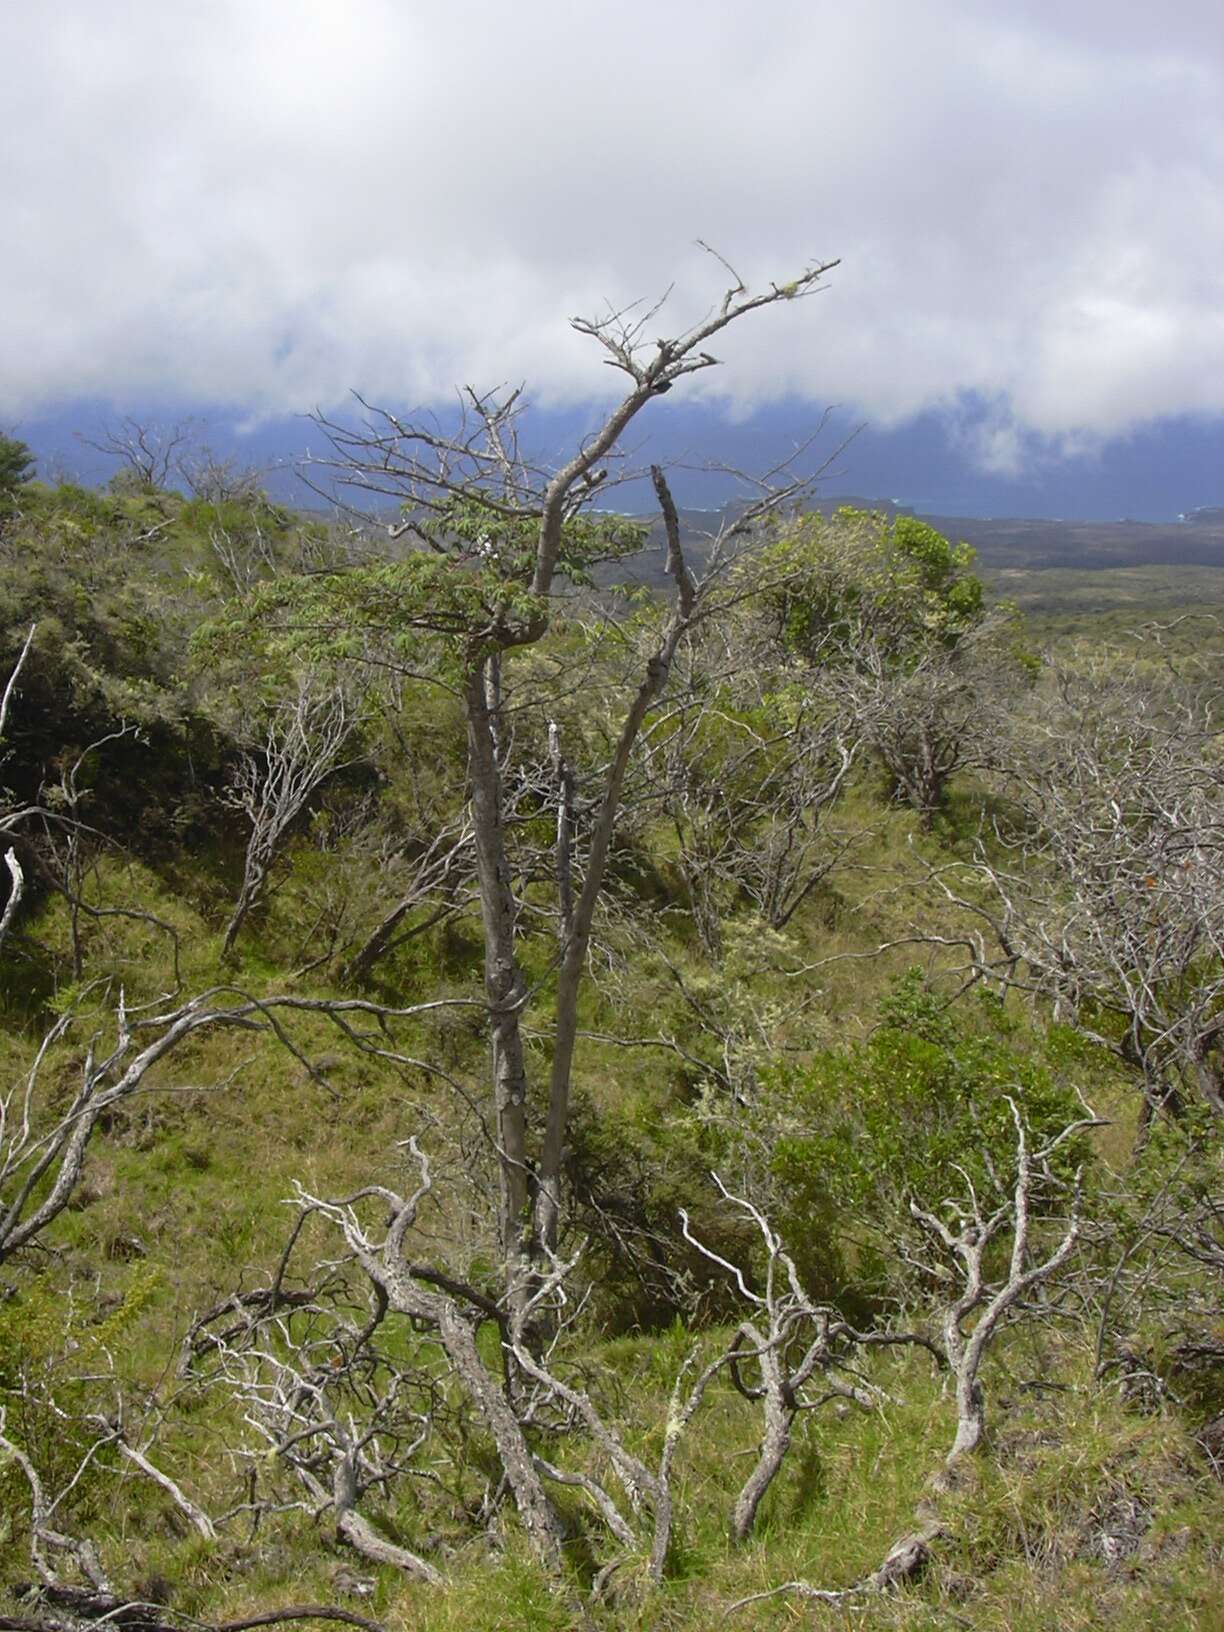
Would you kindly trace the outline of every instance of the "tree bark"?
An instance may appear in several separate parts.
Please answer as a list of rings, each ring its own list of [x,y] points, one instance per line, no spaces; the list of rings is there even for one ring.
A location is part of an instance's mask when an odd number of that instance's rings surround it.
[[[338,1460],[333,1479],[333,1501],[339,1534],[361,1555],[375,1564],[393,1566],[434,1586],[442,1586],[446,1584],[443,1576],[421,1557],[383,1537],[356,1508],[357,1491],[355,1470],[352,1455],[345,1455]]]
[[[521,1031],[521,1009],[527,988],[515,952],[517,910],[506,847],[502,781],[496,745],[498,694],[487,685],[489,658],[472,666],[465,688],[475,857],[483,925],[485,986],[489,1015],[493,1086],[501,1188],[500,1233],[511,1286],[520,1280],[529,1245],[530,1213],[530,1173],[527,1128],[527,1075]]]
[[[734,1507],[731,1526],[733,1539],[738,1543],[744,1542],[752,1531],[759,1506],[788,1452],[794,1409],[786,1403],[783,1373],[777,1351],[763,1348],[759,1355],[764,1385],[764,1429],[757,1462],[739,1494]]]
[[[403,1233],[412,1211],[401,1212],[380,1252],[371,1248],[350,1216],[343,1224],[345,1235],[359,1262],[386,1297],[391,1309],[434,1327],[460,1387],[464,1390],[492,1439],[530,1545],[539,1562],[556,1575],[561,1570],[563,1529],[560,1519],[545,1490],[523,1428],[512,1407],[502,1379],[494,1374],[481,1358],[476,1341],[476,1323],[445,1293],[424,1290],[414,1278],[417,1271],[400,1257]]]
[[[519,1516],[536,1557],[555,1574],[562,1564],[561,1542],[563,1533],[560,1518],[546,1493],[523,1430],[498,1379],[493,1377],[479,1356],[471,1323],[447,1303],[443,1303],[438,1322],[439,1337],[460,1381],[482,1417],[497,1448],[498,1457],[512,1491]]]
[[[652,478],[664,521],[667,540],[667,569],[677,585],[677,600],[658,647],[650,658],[636,695],[623,722],[593,828],[583,886],[574,913],[558,976],[555,1010],[555,1028],[546,1125],[539,1166],[534,1241],[547,1253],[556,1251],[560,1217],[560,1182],[570,1110],[572,1066],[578,1027],[578,1002],[595,910],[603,884],[631,754],[650,707],[665,688],[678,644],[690,625],[697,603],[697,591],[682,554],[677,511],[661,468],[652,465]]]

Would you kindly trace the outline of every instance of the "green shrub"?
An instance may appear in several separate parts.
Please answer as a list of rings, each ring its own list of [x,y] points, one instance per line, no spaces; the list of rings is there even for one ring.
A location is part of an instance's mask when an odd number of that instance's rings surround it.
[[[863,1044],[821,1052],[803,1068],[778,1067],[766,1083],[767,1114],[778,1123],[771,1164],[781,1195],[780,1223],[809,1277],[810,1290],[857,1302],[874,1293],[899,1294],[909,1281],[891,1249],[907,1225],[911,1198],[936,1207],[947,1197],[963,1197],[970,1182],[985,1200],[998,1200],[1016,1184],[1017,1144],[1011,1101],[1019,1108],[1031,1143],[1042,1143],[1083,1116],[1083,1106],[1071,1086],[1038,1055],[1017,1051],[985,1010],[977,1017],[989,1029],[975,1029],[962,1012],[949,1010],[924,984],[921,971],[911,970],[879,1005],[880,1024]],[[1054,1170],[1068,1177],[1087,1154],[1085,1140],[1080,1136],[1065,1142],[1053,1156]]]

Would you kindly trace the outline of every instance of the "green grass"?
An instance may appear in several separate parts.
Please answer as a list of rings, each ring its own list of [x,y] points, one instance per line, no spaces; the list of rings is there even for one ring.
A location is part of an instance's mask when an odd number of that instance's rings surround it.
[[[808,1414],[747,1546],[732,1545],[728,1517],[760,1436],[756,1410],[720,1379],[691,1427],[676,1464],[677,1522],[667,1581],[652,1591],[640,1556],[624,1560],[600,1605],[586,1605],[594,1563],[613,1551],[582,1498],[564,1494],[576,1534],[564,1591],[543,1580],[509,1511],[483,1533],[462,1512],[493,1467],[478,1435],[440,1484],[408,1484],[368,1511],[407,1544],[426,1545],[453,1584],[441,1593],[365,1565],[337,1542],[328,1520],[294,1512],[233,1519],[215,1545],[193,1534],[164,1493],[107,1454],[80,1487],[68,1518],[95,1536],[117,1581],[136,1592],[164,1577],[176,1610],[212,1623],[293,1601],[343,1601],[342,1570],[374,1577],[374,1598],[350,1603],[391,1627],[444,1632],[597,1627],[694,1632],[720,1624],[728,1603],[796,1578],[830,1590],[851,1587],[876,1567],[924,1500],[937,1500],[946,1528],[925,1578],[902,1593],[824,1607],[776,1597],[745,1609],[727,1624],[737,1628],[1082,1629],[1214,1628],[1224,1541],[1220,1488],[1175,1404],[1147,1415],[1094,1378],[1091,1322],[1006,1331],[985,1364],[991,1442],[968,1474],[938,1498],[929,1489],[955,1429],[952,1400],[927,1355],[905,1349],[876,1352],[868,1369],[889,1399],[879,1412]],[[325,1081],[266,1036],[205,1032],[169,1059],[99,1135],[79,1197],[50,1234],[53,1251],[16,1268],[17,1296],[0,1305],[0,1334],[37,1374],[69,1375],[84,1355],[94,1378],[113,1370],[129,1400],[166,1413],[154,1453],[211,1512],[242,1501],[247,1462],[230,1454],[244,1433],[234,1401],[175,1376],[180,1341],[191,1316],[233,1288],[264,1283],[290,1227],[296,1183],[324,1197],[403,1177],[398,1142],[418,1132],[438,1151],[441,1201],[422,1218],[422,1247],[475,1274],[491,1261],[487,1225],[474,1216],[492,1169],[470,1118],[429,1075],[349,1051],[326,1020],[295,1017],[292,1037]],[[652,921],[654,949],[620,919],[601,927],[599,975],[583,995],[583,1028],[622,1037],[670,1031],[714,1067],[718,1047],[697,1033],[675,975],[764,1058],[794,1058],[863,1037],[895,976],[920,963],[938,981],[947,954],[905,945],[878,959],[851,958],[910,932],[918,913],[912,858],[963,855],[980,829],[981,804],[966,781],[931,834],[883,798],[870,773],[849,788],[836,822],[868,835],[782,936],[768,936],[740,909],[731,913],[721,965],[705,958],[679,913]],[[671,1052],[586,1041],[576,1067],[582,1158],[617,1197],[646,1201],[674,1237],[676,1204],[700,1208],[712,1143],[696,1112],[714,1073]],[[166,874],[106,857],[93,877],[93,900],[116,905],[135,898],[179,931],[184,990],[233,981],[252,992],[329,992],[324,968],[294,982],[284,962],[309,925],[311,868],[295,872],[241,946],[236,971],[222,968],[212,860]],[[595,1245],[589,1259],[601,1278],[574,1356],[633,1449],[657,1457],[673,1378],[694,1340],[709,1354],[728,1332],[708,1324],[691,1329],[603,1262]],[[138,920],[107,918],[85,926],[86,967],[112,970],[135,1004],[173,988],[168,937]],[[384,978],[399,1000],[470,990],[476,974],[473,927],[423,938]],[[444,1064],[484,1093],[485,1041],[468,1013],[460,1011],[402,1028],[401,1047]],[[1114,1120],[1098,1144],[1105,1161],[1123,1171],[1134,1133],[1134,1096],[1090,1050],[1066,1066]],[[0,1585],[28,1575],[25,1490],[14,1467],[0,1468]],[[50,977],[46,1008],[70,1002],[68,919],[53,899],[23,931],[39,941]],[[92,1026],[107,1031],[114,989],[85,998],[92,1015],[47,1064],[62,1103]],[[0,1070],[10,1083],[27,1064],[39,1016],[15,1002],[0,1033]],[[23,1425],[51,1469],[68,1468],[74,1442],[54,1417],[31,1410]],[[1003,1014],[1015,1048],[1050,1048],[1047,1019],[1013,997]],[[321,1224],[303,1245],[304,1262],[340,1254],[334,1234]],[[597,1469],[601,1461],[576,1434],[549,1453]],[[81,1410],[111,1408],[110,1383],[83,1384]],[[649,889],[668,879],[668,858],[659,850]],[[530,955],[542,976],[551,953],[543,938]],[[531,1039],[533,1071],[546,1059],[547,1037]],[[953,920],[923,906],[926,926]]]
[[[1045,619],[1056,618],[1083,631],[1088,622],[1103,631],[1112,624],[1122,626],[1181,611],[1224,606],[1224,568],[1188,565],[1164,566],[1148,565],[1091,569],[1059,567],[985,569],[982,574],[994,597],[1014,601],[1041,628]]]

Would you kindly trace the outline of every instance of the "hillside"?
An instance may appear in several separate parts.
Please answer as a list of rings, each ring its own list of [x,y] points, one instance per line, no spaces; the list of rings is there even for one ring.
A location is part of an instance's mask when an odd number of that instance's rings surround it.
[[[1218,640],[1224,568],[1138,562],[1109,575],[1115,610],[1098,611],[1087,572],[1043,605],[1048,569],[970,557],[916,518],[805,517],[734,540],[736,558],[708,584],[650,570],[645,593],[590,585],[642,560],[632,526],[585,510],[565,524],[561,592],[535,599],[522,586],[531,538],[489,505],[443,511],[422,550],[372,555],[370,540],[244,494],[206,501],[121,481],[114,492],[14,485],[0,519],[0,825],[9,861],[0,911],[0,1627],[234,1628],[295,1608],[388,1628],[753,1627],[1216,1627],[1224,1461],[1220,1016],[1224,1009],[1224,801],[1214,692],[1199,660]],[[1187,588],[1208,635],[1140,627]],[[1036,627],[996,601],[994,586],[1052,616]]]

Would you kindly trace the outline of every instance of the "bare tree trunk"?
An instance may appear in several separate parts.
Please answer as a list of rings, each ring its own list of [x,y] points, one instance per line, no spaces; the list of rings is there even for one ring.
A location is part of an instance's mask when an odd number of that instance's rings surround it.
[[[649,707],[664,685],[671,653],[652,658],[646,675],[623,726],[592,835],[585,879],[559,969],[555,1005],[555,1031],[550,1076],[547,1120],[539,1167],[535,1227],[537,1241],[547,1252],[556,1250],[560,1212],[560,1178],[569,1116],[572,1066],[578,1027],[578,1003],[596,905],[602,888],[625,775],[633,745]]]
[[[472,835],[466,820],[455,824],[443,823],[430,836],[425,832],[401,852],[401,859],[411,855],[415,872],[411,885],[340,970],[343,981],[360,981],[380,958],[397,946],[427,930],[461,910],[462,898],[456,886],[468,864],[468,853]],[[421,920],[398,934],[399,927],[413,909],[431,902],[431,908]]]
[[[945,1464],[950,1468],[981,1445],[985,1430],[985,1397],[979,1378],[982,1361],[1002,1320],[1035,1288],[1054,1276],[1074,1251],[1080,1232],[1081,1171],[1077,1171],[1071,1208],[1060,1241],[1044,1260],[1028,1266],[1034,1173],[1049,1181],[1049,1156],[1065,1139],[1101,1123],[1092,1115],[1068,1126],[1036,1153],[1030,1151],[1025,1127],[1015,1100],[1007,1096],[1017,1138],[1017,1174],[1013,1193],[989,1214],[984,1212],[975,1193],[970,1195],[970,1211],[960,1213],[960,1229],[954,1232],[942,1218],[910,1201],[911,1214],[958,1264],[964,1286],[959,1297],[944,1309],[943,1332],[946,1358],[956,1384],[957,1430]],[[984,1262],[990,1243],[1010,1229],[1012,1241],[1006,1278],[992,1287],[985,1278]],[[964,1322],[981,1310],[970,1332]]]
[[[12,698],[16,693],[20,674],[32,646],[38,623],[32,623],[28,631],[23,646],[8,677],[3,691],[0,695],[0,740],[2,742],[7,721],[7,717]]]
[[[470,766],[473,833],[485,948],[485,989],[489,1007],[494,1100],[501,1185],[500,1230],[510,1284],[519,1279],[529,1244],[530,1214],[530,1174],[527,1129],[527,1077],[521,1030],[521,1010],[527,988],[515,952],[517,910],[505,840],[505,818],[502,781],[496,746],[498,696],[496,685],[489,686],[488,658],[472,667],[465,690]]]
[[[224,931],[221,957],[225,960],[229,958],[238,935],[243,927],[249,914],[261,897],[267,879],[269,867],[262,854],[249,849],[244,870],[244,876],[237,903]]]
[[[766,1253],[761,1292],[752,1290],[739,1266],[715,1253],[692,1234],[686,1212],[679,1211],[685,1240],[710,1261],[734,1277],[741,1297],[753,1307],[754,1316],[741,1322],[725,1360],[735,1389],[747,1400],[762,1403],[763,1427],[757,1460],[734,1504],[731,1526],[733,1540],[743,1543],[751,1534],[760,1504],[781,1467],[790,1448],[793,1420],[799,1411],[816,1409],[836,1397],[870,1410],[879,1396],[866,1382],[845,1382],[832,1375],[836,1369],[847,1369],[846,1352],[859,1342],[880,1341],[882,1333],[858,1334],[826,1307],[813,1303],[803,1289],[794,1264],[763,1212],[746,1198],[734,1196],[713,1173],[714,1182],[725,1200],[759,1231]],[[740,1370],[745,1361],[759,1369],[759,1383],[747,1381]],[[804,1392],[812,1380],[818,1377],[822,1392],[814,1399]]]
[[[973,1453],[980,1446],[985,1430],[985,1396],[977,1376],[963,1372],[957,1375],[956,1393],[957,1415],[957,1428],[953,1444],[948,1454],[947,1461],[949,1467],[962,1456]]]
[[[757,1462],[735,1501],[731,1526],[732,1537],[738,1543],[745,1541],[752,1531],[759,1505],[786,1457],[790,1445],[791,1429],[795,1408],[786,1404],[783,1370],[776,1347],[762,1350],[760,1357],[764,1394],[763,1410],[764,1426]]]
[[[561,1561],[562,1526],[558,1515],[546,1493],[523,1430],[498,1379],[493,1377],[479,1356],[472,1326],[453,1306],[446,1305],[438,1321],[439,1338],[461,1382],[487,1426],[515,1500],[516,1507],[534,1552],[542,1562],[556,1571]]]
[[[360,1554],[375,1564],[384,1565],[389,1564],[434,1586],[446,1585],[443,1576],[421,1557],[383,1537],[357,1509],[357,1485],[354,1458],[350,1455],[338,1458],[332,1481],[332,1496],[338,1532]]]
[[[536,1240],[546,1254],[556,1251],[560,1216],[560,1178],[570,1111],[571,1073],[578,1027],[578,1002],[595,910],[602,887],[632,750],[650,707],[666,686],[676,648],[692,620],[698,594],[682,554],[677,512],[661,468],[652,466],[652,476],[665,523],[668,544],[667,567],[677,586],[677,601],[657,649],[647,662],[646,671],[620,732],[591,837],[586,873],[559,970],[555,1010],[555,1032],[550,1075],[547,1120],[539,1167],[535,1227]]]
[[[422,893],[415,888],[384,918],[359,949],[341,970],[341,978],[347,982],[360,982],[372,967],[394,944],[398,946],[408,939],[426,931],[445,918],[453,914],[456,909],[449,900],[434,908],[424,920],[407,931],[396,940],[395,932],[414,907],[421,905]]]
[[[10,847],[4,855],[4,862],[10,876],[10,886],[8,896],[3,911],[0,915],[0,948],[2,948],[16,915],[24,890],[24,874],[17,857],[15,847]]]
[[[476,863],[483,925],[494,1105],[501,1181],[500,1229],[512,1287],[537,1243],[555,1242],[579,988],[630,752],[651,702],[663,688],[678,639],[691,622],[697,592],[681,556],[678,518],[660,471],[653,472],[667,533],[669,572],[677,584],[677,607],[627,717],[600,804],[582,891],[561,959],[546,1129],[541,1153],[538,1218],[531,1218],[533,1180],[528,1158],[527,1082],[520,1021],[527,988],[514,951],[517,910],[505,840],[506,815],[500,767],[498,673],[501,653],[540,642],[551,624],[550,600],[563,557],[567,525],[589,508],[608,471],[596,469],[639,413],[689,375],[719,365],[705,346],[730,325],[758,309],[813,294],[836,261],[809,265],[794,279],[753,293],[725,259],[709,251],[733,281],[704,319],[667,340],[646,334],[655,314],[571,319],[573,329],[598,343],[606,363],[628,379],[624,397],[564,464],[550,473],[520,456],[515,425],[519,393],[466,394],[458,432],[423,434],[381,409],[358,430],[315,416],[335,452],[329,463],[347,486],[396,494],[405,502],[403,528],[458,564],[472,560],[465,521],[451,509],[457,502],[486,516],[488,559],[480,573],[527,592],[457,614],[422,605],[408,617],[408,626],[461,643]],[[729,530],[734,534],[810,486],[811,477],[761,482],[762,496]],[[529,579],[526,567],[491,547],[501,535],[535,539]]]

